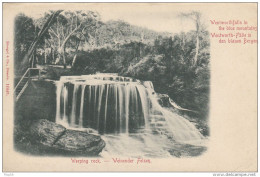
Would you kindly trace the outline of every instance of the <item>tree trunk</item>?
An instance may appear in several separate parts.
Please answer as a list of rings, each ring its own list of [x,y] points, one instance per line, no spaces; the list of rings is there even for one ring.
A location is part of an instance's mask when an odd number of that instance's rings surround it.
[[[185,35],[186,34],[182,33],[182,48],[183,52],[185,48]]]
[[[196,51],[194,59],[194,65],[196,65],[198,59],[199,45],[199,36],[197,33],[196,42]]]
[[[77,58],[77,54],[75,54],[73,58],[72,65],[73,68],[74,66]]]
[[[58,60],[56,60],[55,64],[58,64],[62,59],[63,63],[64,68],[66,68],[66,64],[65,49],[65,45],[62,45],[58,50]]]
[[[72,67],[74,67],[75,61],[76,63],[78,49],[79,47],[80,41],[78,41],[76,47],[76,49],[74,57],[72,63]]]
[[[31,58],[30,64],[31,62],[30,66],[31,68],[35,68],[36,64],[35,65],[36,55],[36,50],[34,50],[32,55]]]
[[[66,44],[67,42],[75,31],[76,32],[78,30],[81,25],[81,24],[76,28],[66,37],[61,46],[59,50],[61,54],[62,55],[64,68],[66,68],[66,64],[65,51]]]
[[[27,53],[23,59],[21,65],[20,70],[22,71],[28,68],[25,67],[29,65],[27,64],[31,62],[30,60],[33,53],[36,47],[38,42],[42,37],[48,30],[50,26],[51,26],[53,21],[63,10],[59,10],[55,12],[48,18],[48,19],[46,23],[44,25],[40,31],[37,36],[32,43]]]
[[[66,63],[65,50],[65,46],[66,45],[62,46],[62,52],[63,64],[65,70],[66,68]]]
[[[47,49],[46,42],[45,40],[44,51],[44,63],[46,66],[47,62]]]
[[[52,62],[55,62],[55,57],[54,50],[55,49],[51,48],[52,60]]]
[[[35,55],[33,53],[32,55],[30,67],[33,68],[35,57]]]
[[[200,21],[198,14],[196,17],[196,51],[194,59],[194,64],[193,62],[194,66],[197,64],[198,57],[199,47],[199,38],[200,24],[199,19]]]
[[[47,63],[47,59],[46,48],[44,54],[44,58],[45,64],[44,62],[45,66]]]

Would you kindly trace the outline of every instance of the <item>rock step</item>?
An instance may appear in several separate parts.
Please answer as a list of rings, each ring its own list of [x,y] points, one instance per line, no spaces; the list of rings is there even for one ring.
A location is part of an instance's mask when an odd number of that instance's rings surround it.
[[[153,114],[148,115],[153,118],[159,117],[157,118],[162,117],[163,117],[163,115]]]
[[[162,115],[150,115],[149,117],[152,119],[155,119],[158,120],[156,119],[165,120],[164,116]]]
[[[150,117],[149,122],[152,123],[161,123],[166,122],[164,117],[163,116],[153,115],[151,116]]]
[[[163,115],[162,112],[158,111],[152,111],[154,112],[150,112],[150,114],[155,115],[162,116]]]
[[[163,127],[167,124],[164,122],[160,122],[158,123],[151,123],[150,126],[153,127]]]

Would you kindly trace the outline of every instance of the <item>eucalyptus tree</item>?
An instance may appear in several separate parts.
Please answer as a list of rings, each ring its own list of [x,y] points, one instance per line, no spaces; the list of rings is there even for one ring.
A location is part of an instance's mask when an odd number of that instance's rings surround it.
[[[28,64],[28,63],[32,65],[33,66],[34,64],[33,57],[34,59],[33,54],[34,54],[38,44],[41,43],[42,40],[46,35],[48,31],[48,30],[53,23],[54,19],[63,11],[61,10],[59,10],[54,12],[44,21],[42,21],[41,26],[39,31],[38,33],[37,27],[37,23],[36,25],[37,19],[35,23],[35,19],[34,22],[32,26],[36,29],[35,32],[34,40],[31,42],[30,46],[27,50],[27,52],[24,56],[19,69],[21,71],[23,71],[29,67],[27,66],[31,67]],[[22,29],[27,30],[27,28],[26,26]]]
[[[191,11],[193,12],[186,13],[182,13],[178,16],[182,18],[180,19],[187,18],[188,18],[192,20],[193,21],[194,21],[196,28],[196,43],[195,54],[193,62],[193,65],[196,65],[198,59],[198,55],[199,51],[200,41],[199,37],[202,25],[201,22],[201,13],[196,11]]]
[[[57,17],[55,22],[49,29],[49,31],[51,38],[49,41],[52,46],[54,46],[54,47],[58,54],[58,56],[55,62],[56,64],[60,62],[62,59],[63,63],[65,69],[67,65],[66,56],[66,47],[69,42],[69,40],[71,44],[75,44],[75,45],[71,47],[76,50],[76,54],[77,52],[81,41],[86,42],[87,42],[88,35],[88,31],[91,27],[96,25],[97,21],[99,20],[99,16],[96,12],[88,11],[64,11]],[[73,58],[76,59],[76,57]]]

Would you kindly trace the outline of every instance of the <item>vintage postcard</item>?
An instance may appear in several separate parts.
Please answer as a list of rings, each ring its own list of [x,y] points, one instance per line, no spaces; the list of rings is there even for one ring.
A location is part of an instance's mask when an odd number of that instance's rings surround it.
[[[108,171],[193,172],[257,172],[257,3],[3,3],[3,150],[3,172],[104,172]]]

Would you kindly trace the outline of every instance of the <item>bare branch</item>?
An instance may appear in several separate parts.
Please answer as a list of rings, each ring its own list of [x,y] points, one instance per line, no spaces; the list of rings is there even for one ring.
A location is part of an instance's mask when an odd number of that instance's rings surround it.
[[[62,24],[61,28],[62,27],[61,31],[62,31],[63,38],[65,38],[64,32],[64,28]]]
[[[50,29],[50,33],[51,31],[58,39],[59,37],[51,27],[48,29]]]
[[[70,37],[81,27],[82,23],[80,23],[80,25],[71,32],[64,40],[62,46],[64,46]]]

